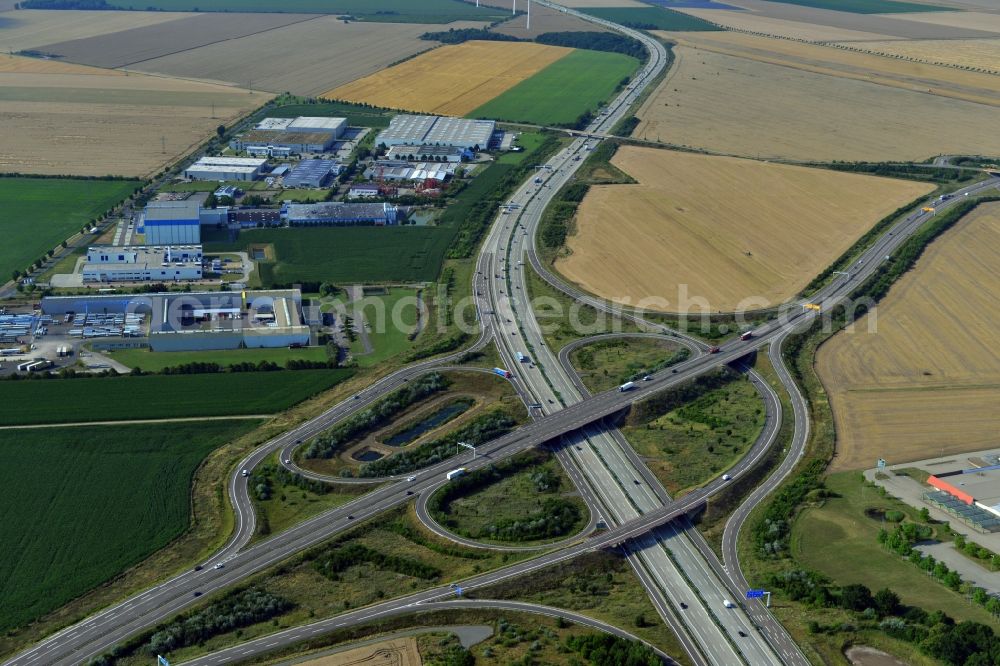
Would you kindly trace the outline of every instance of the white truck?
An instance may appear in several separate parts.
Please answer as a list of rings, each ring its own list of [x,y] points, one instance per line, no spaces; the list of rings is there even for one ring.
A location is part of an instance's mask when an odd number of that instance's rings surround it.
[[[449,481],[464,475],[467,471],[465,467],[461,467],[452,470],[446,473],[446,479]]]
[[[530,358],[528,356],[521,352],[516,352],[516,356],[517,360],[521,363],[526,363],[530,362]]]
[[[632,390],[636,386],[635,382],[629,381],[619,386],[618,389],[619,392],[626,392]]]

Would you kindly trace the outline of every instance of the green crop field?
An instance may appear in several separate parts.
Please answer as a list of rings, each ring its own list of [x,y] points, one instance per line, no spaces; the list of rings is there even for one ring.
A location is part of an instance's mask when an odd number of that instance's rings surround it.
[[[639,66],[639,60],[621,54],[578,49],[468,114],[468,117],[493,119],[547,125],[572,125],[586,112],[595,110],[612,96],[621,81],[632,74]]]
[[[0,382],[0,404],[5,405],[0,415],[0,425],[13,425],[191,417],[269,414],[281,411],[337,384],[353,374],[351,370],[337,369],[185,375],[153,375],[129,377],[6,381]]]
[[[0,502],[0,522],[3,526],[0,555],[0,631],[11,629],[53,610],[145,558],[181,534],[189,524],[192,473],[211,450],[253,429],[255,421],[213,421],[197,424],[177,423],[142,426],[96,426],[0,432],[0,484],[5,489]]]
[[[627,26],[642,29],[653,29],[679,31],[705,31],[722,30],[718,26],[691,15],[663,8],[651,7],[624,7],[590,8],[582,10],[589,14]]]
[[[462,20],[496,21],[505,18],[506,14],[493,7],[478,8],[458,0],[356,0],[262,0],[154,0],[145,0],[137,5],[130,0],[107,0],[110,7],[128,9],[138,5],[143,9],[170,11],[266,12],[315,13],[352,15],[356,20],[383,22],[434,23],[446,23]]]
[[[147,372],[158,372],[165,368],[191,363],[217,363],[224,366],[247,362],[256,363],[263,361],[276,363],[283,366],[290,360],[326,361],[328,357],[325,346],[295,349],[281,348],[265,348],[179,352],[153,352],[146,349],[129,349],[101,353],[130,368],[138,367]]]
[[[14,270],[23,270],[93,219],[100,215],[132,193],[141,183],[135,180],[115,181],[51,178],[0,177],[0,233],[4,239],[0,246],[0,281],[8,280]]]
[[[250,245],[273,245],[276,261],[259,263],[260,280],[264,286],[327,281],[338,283],[398,281],[432,281],[437,277],[448,246],[456,230],[448,227],[384,227],[359,226],[355,227],[323,227],[284,229],[254,229],[242,231],[236,242],[206,242],[206,252],[241,251]]]
[[[903,2],[892,0],[774,0],[777,2],[831,10],[863,14],[890,13],[904,13],[938,11],[952,11],[952,8],[919,3]]]

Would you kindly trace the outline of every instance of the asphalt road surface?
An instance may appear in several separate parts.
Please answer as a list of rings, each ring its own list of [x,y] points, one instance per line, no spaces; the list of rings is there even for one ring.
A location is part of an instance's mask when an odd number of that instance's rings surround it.
[[[275,451],[305,440],[431,368],[458,358],[464,352],[434,359],[395,372],[318,417],[260,447],[234,470],[228,490],[236,513],[236,529],[226,545],[199,568],[177,576],[63,630],[5,663],[10,664],[79,664],[107,650],[134,633],[162,621],[197,601],[194,592],[207,594],[229,587],[301,550],[322,541],[360,521],[412,499],[410,493],[426,492],[439,483],[442,473],[458,464],[453,460],[417,473],[415,481],[392,483],[246,549],[256,524],[242,470],[251,468]],[[687,361],[628,392],[608,391],[546,414],[517,431],[481,446],[476,461],[460,463],[471,469],[534,446],[563,439],[664,388],[685,382],[722,364],[735,362],[762,344],[779,341],[793,329],[811,322],[817,313],[794,309],[756,329],[752,340],[728,342],[718,354],[703,355]],[[638,539],[684,515],[720,489],[725,483],[718,479],[672,503],[649,510],[601,534],[555,552],[462,582],[462,587],[471,590],[557,563],[594,549],[623,546],[647,550]],[[849,277],[834,280],[811,299],[828,307],[845,297],[932,214],[917,210],[883,236],[862,256]],[[453,589],[441,587],[298,628],[316,633],[336,628],[336,622],[362,623],[377,616],[418,610],[415,606],[454,597]],[[615,123],[658,70],[656,54],[638,76],[639,83],[622,93],[599,124]],[[482,336],[475,346],[480,349],[491,340],[511,333],[484,315]],[[746,472],[766,450],[758,445],[728,473],[735,479]],[[958,190],[956,200],[935,203],[939,211],[955,203],[963,194],[973,194],[996,186],[997,179]],[[779,472],[786,473],[802,451],[797,440]],[[758,491],[766,495],[782,477],[775,473]],[[479,267],[495,268],[495,256],[484,251]],[[739,569],[734,550],[726,547],[728,569]],[[796,436],[804,442],[807,425],[804,413]],[[602,433],[597,427],[583,431],[591,440]],[[273,636],[266,649],[289,643]],[[782,661],[789,663],[797,657],[780,650]],[[579,300],[590,303],[594,298],[581,293]],[[538,197],[536,207],[540,214],[543,199]],[[743,524],[736,515],[731,524]],[[477,276],[478,287],[486,275]],[[660,583],[646,580],[652,588]]]

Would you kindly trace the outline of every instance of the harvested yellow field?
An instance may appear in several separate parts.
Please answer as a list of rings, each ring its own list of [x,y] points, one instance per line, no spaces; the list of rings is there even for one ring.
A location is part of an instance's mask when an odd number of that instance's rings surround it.
[[[327,92],[321,97],[427,113],[461,116],[477,108],[568,54],[572,49],[527,43],[471,41],[458,45],[444,46],[385,70]]]
[[[750,12],[713,9],[687,9],[683,12],[723,26],[737,30],[742,30],[794,39],[815,41],[888,40],[892,36],[838,27],[821,25],[766,16]]]
[[[866,41],[846,43],[848,47],[891,56],[897,56],[932,64],[977,68],[1000,74],[1000,39],[977,39],[973,40],[920,40],[898,41]]]
[[[0,31],[0,52],[15,52],[59,41],[88,38],[120,31],[163,23],[198,14],[174,12],[107,11],[24,10],[5,13]]]
[[[0,56],[0,73],[37,74],[115,75],[125,75],[118,72],[111,72],[103,69],[79,65],[59,61],[8,55],[9,56]]]
[[[855,80],[877,83],[881,85],[979,103],[1000,106],[1000,77],[985,73],[971,72],[928,64],[895,59],[822,45],[730,32],[694,32],[678,33],[660,32],[659,34],[686,46],[817,73]]]
[[[179,159],[211,135],[219,124],[228,124],[270,99],[274,95],[205,83],[111,71],[99,74],[87,73],[30,73],[0,72],[0,123],[5,138],[0,144],[0,171],[45,174],[146,176]]]
[[[941,154],[1000,154],[1000,134],[981,130],[995,124],[998,112],[996,107],[802,70],[741,57],[679,46],[674,49],[677,59],[666,80],[649,97],[637,114],[641,121],[632,134],[636,137],[695,147],[723,153],[756,157],[807,160],[921,160]]]
[[[994,296],[1000,288],[1000,203],[980,206],[929,247],[914,269],[900,279],[878,308],[874,318],[866,317],[857,323],[854,332],[841,332],[820,348],[815,365],[830,397],[837,429],[837,454],[833,464],[838,470],[871,467],[878,456],[895,463],[995,446],[1000,423],[1000,356],[996,353],[997,327],[1000,322],[1000,304]]]
[[[568,256],[557,260],[557,268],[571,280],[599,296],[629,305],[645,301],[646,306],[668,311],[726,311],[759,309],[787,301],[882,217],[934,188],[925,184],[779,164],[636,147],[621,147],[612,162],[640,182],[636,185],[593,186],[579,208],[575,234],[568,237]],[[698,305],[684,306],[697,299]]]
[[[422,662],[415,637],[410,636],[372,643],[356,648],[349,649],[313,659],[299,662],[299,666],[421,666]]]

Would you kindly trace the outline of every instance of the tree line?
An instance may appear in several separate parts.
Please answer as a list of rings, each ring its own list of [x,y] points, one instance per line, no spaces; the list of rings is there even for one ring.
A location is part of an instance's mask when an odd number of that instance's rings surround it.
[[[422,376],[366,409],[356,414],[316,437],[304,451],[305,458],[331,458],[348,442],[385,424],[406,408],[424,398],[446,389],[450,382],[440,373],[435,372]]]
[[[417,469],[433,465],[466,450],[458,445],[460,441],[476,446],[501,436],[510,431],[518,422],[501,409],[496,409],[488,413],[484,414],[452,433],[409,450],[405,450],[391,456],[363,465],[359,475],[364,478],[381,477],[407,473]]]
[[[316,558],[313,563],[314,568],[322,575],[337,582],[341,573],[350,567],[363,563],[369,563],[380,569],[425,580],[434,580],[440,577],[442,572],[437,568],[415,559],[386,554],[358,543],[351,543],[344,545],[336,545],[332,546]]]

